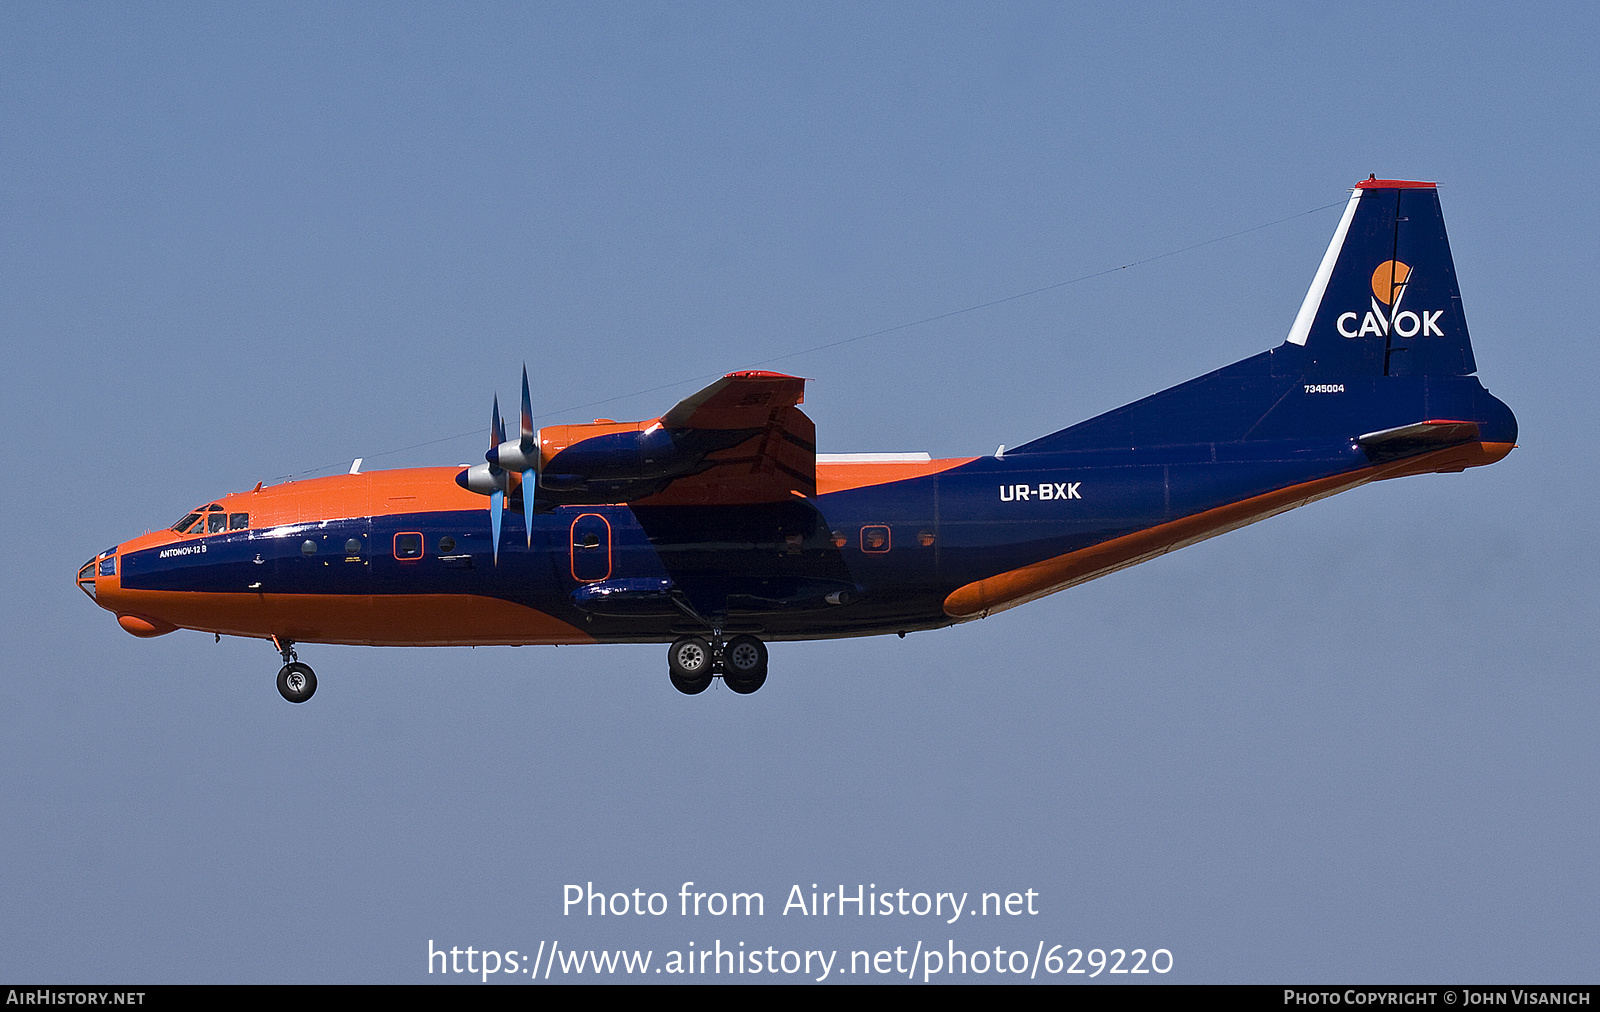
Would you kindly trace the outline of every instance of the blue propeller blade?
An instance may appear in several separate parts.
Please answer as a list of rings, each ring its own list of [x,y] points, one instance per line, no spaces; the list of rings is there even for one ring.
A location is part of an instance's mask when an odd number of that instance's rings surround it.
[[[531,535],[534,513],[536,481],[536,472],[530,469],[522,472],[522,485],[523,507],[528,548],[531,548]]]
[[[490,509],[494,564],[498,564],[498,547],[500,540],[502,524],[502,511],[505,494],[503,490],[497,489],[491,493]]]
[[[522,390],[520,428],[521,445],[525,455],[536,452],[537,438],[534,422],[527,369],[524,362],[522,374]],[[537,467],[522,471],[522,491],[527,545],[531,549],[531,536],[534,512],[534,503],[537,487]],[[539,458],[534,457],[536,466]]]

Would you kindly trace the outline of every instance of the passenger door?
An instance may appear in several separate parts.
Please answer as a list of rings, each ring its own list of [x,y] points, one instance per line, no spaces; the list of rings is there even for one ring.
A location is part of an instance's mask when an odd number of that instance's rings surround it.
[[[586,513],[576,518],[571,525],[569,542],[570,568],[573,579],[581,583],[604,581],[612,575],[612,535],[610,523],[602,514]]]

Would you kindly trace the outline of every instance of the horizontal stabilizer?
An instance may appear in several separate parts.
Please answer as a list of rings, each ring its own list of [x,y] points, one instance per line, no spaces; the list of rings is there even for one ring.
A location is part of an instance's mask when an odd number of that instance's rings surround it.
[[[1480,440],[1479,425],[1474,421],[1430,420],[1364,434],[1358,438],[1358,443],[1374,463],[1382,463]]]

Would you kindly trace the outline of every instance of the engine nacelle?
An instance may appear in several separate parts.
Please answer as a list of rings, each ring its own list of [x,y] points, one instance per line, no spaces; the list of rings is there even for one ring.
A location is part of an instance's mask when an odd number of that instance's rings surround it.
[[[625,426],[614,423],[596,423],[589,425],[563,426],[549,438],[541,439],[542,473],[581,476],[588,480],[634,480],[677,475],[693,462],[687,452],[674,441],[673,434],[657,423],[633,423]]]
[[[538,433],[537,499],[563,504],[629,501],[656,493],[670,481],[703,468],[710,454],[739,445],[760,433],[761,429],[668,429],[657,420],[623,423],[601,421],[594,423],[543,427]],[[515,494],[534,454],[525,452],[518,440],[507,440],[485,454],[489,461],[469,467],[456,476],[458,485],[487,496],[498,490]]]
[[[795,407],[803,400],[803,379],[750,370],[730,374],[680,402],[661,417],[635,423],[598,419],[591,423],[548,426],[535,430],[525,374],[518,438],[508,439],[496,399],[490,426],[490,446],[484,464],[466,468],[456,478],[458,484],[478,494],[523,497],[526,509],[537,511],[524,488],[525,476],[543,506],[635,502],[677,487],[687,490],[677,496],[682,502],[783,501],[794,493],[815,494],[815,429],[809,419]],[[713,472],[700,484],[694,484],[704,472]]]

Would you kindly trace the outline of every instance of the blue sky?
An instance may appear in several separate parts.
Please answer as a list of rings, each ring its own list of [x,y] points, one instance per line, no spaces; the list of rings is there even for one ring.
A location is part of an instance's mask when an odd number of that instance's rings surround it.
[[[1597,16],[1591,7],[887,5],[144,7],[19,4],[0,13],[0,325],[5,523],[15,547],[0,584],[8,678],[0,683],[0,978],[47,981],[425,981],[427,941],[480,948],[763,946],[1170,949],[1179,981],[1593,980],[1599,838],[1593,428]],[[649,417],[719,373],[1158,256],[1272,221],[1274,226],[1013,302],[782,361],[804,377],[822,451],[981,453],[1032,438],[1281,342],[1335,224],[1347,186],[1367,175],[1438,180],[1482,380],[1519,414],[1522,446],[1496,467],[1365,487],[980,623],[905,638],[776,645],[763,691],[682,697],[667,684],[660,647],[398,650],[309,646],[322,688],[307,707],[280,701],[270,647],[186,633],[138,642],[81,596],[70,577],[85,557],[227,491],[320,469],[450,464],[480,455],[491,395],[511,396],[525,360],[540,421]],[[776,915],[793,883],[962,892],[1037,890],[1039,916],[945,924]],[[685,881],[767,895],[763,920],[563,918],[563,884],[675,894]]]

